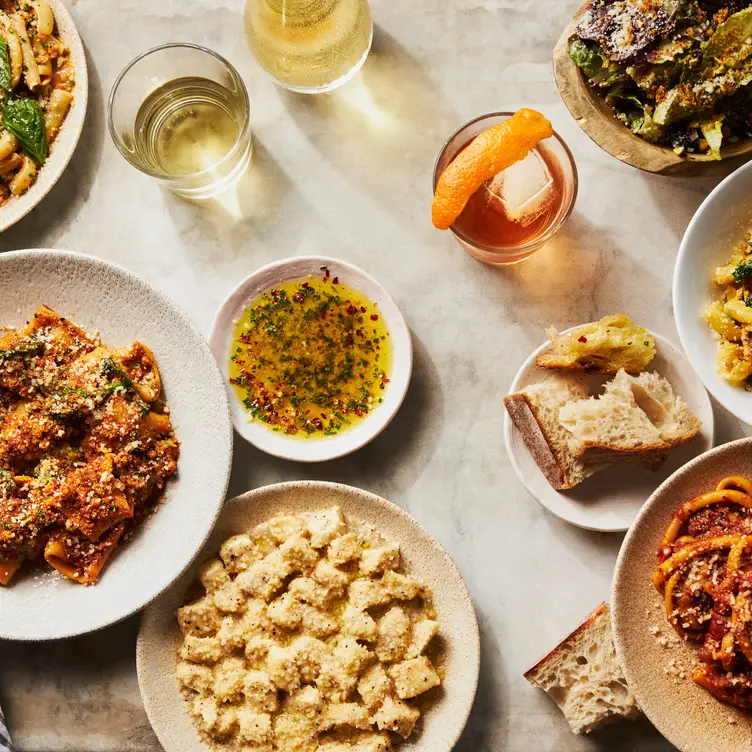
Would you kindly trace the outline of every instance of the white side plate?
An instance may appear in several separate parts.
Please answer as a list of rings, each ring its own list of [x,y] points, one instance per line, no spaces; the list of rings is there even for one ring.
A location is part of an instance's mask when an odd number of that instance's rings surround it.
[[[507,450],[511,463],[523,485],[548,510],[565,521],[582,528],[606,532],[626,531],[642,506],[656,487],[687,461],[711,448],[714,442],[714,417],[709,397],[702,383],[693,371],[683,353],[666,339],[654,333],[658,353],[646,370],[657,372],[669,380],[676,394],[682,397],[693,412],[702,422],[701,430],[693,440],[671,452],[666,462],[657,472],[629,465],[614,465],[597,473],[571,489],[563,492],[553,489],[529,452],[508,414],[505,415],[504,433]],[[535,359],[549,344],[544,342],[525,362],[513,381],[508,393],[512,394],[529,385],[543,381],[550,372],[537,367]],[[594,388],[605,381],[604,377],[590,376]]]

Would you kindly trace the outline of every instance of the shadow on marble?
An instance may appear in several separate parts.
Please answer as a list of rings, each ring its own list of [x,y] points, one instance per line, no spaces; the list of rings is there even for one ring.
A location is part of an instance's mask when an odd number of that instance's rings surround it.
[[[445,140],[464,121],[453,109],[434,82],[429,69],[383,29],[375,25],[372,49],[360,73],[345,86],[328,94],[312,96],[280,90],[280,98],[291,118],[297,122],[302,134],[336,169],[380,206],[399,217],[412,218],[417,212],[424,213],[431,194],[431,185],[434,163]],[[404,177],[417,174],[422,178],[419,186]]]
[[[559,329],[598,319],[611,312],[622,310],[635,315],[653,301],[655,290],[661,289],[665,281],[658,278],[636,258],[621,250],[609,228],[595,226],[576,210],[552,241],[531,258],[515,266],[493,268],[491,278],[495,296],[503,304],[512,324],[521,327],[536,345],[544,340],[544,328],[552,324]],[[629,302],[625,302],[623,280],[641,277],[639,289],[631,291]]]
[[[233,468],[229,491],[231,497],[260,486],[291,479],[320,480],[340,482],[369,490],[378,487],[381,494],[397,505],[405,506],[399,490],[411,488],[429,463],[438,443],[444,410],[438,372],[425,346],[413,335],[414,363],[412,379],[402,407],[385,431],[368,445],[352,455],[328,462],[308,464],[294,463],[267,455],[248,443],[236,434]]]
[[[494,728],[499,731],[498,718],[505,714],[501,694],[498,689],[498,677],[503,671],[502,653],[499,645],[498,628],[482,612],[477,601],[474,603],[479,623],[481,646],[481,655],[479,683],[473,707],[463,734],[454,748],[454,752],[494,752],[507,749],[507,739],[498,738],[499,734],[494,732]]]
[[[14,742],[22,752],[45,752],[50,749],[68,752],[150,752],[161,749],[152,731],[142,706],[135,671],[135,645],[140,617],[133,617],[119,624],[82,637],[45,643],[27,643],[0,641],[0,703],[4,710]]]
[[[299,208],[294,213],[286,214],[281,210],[285,201],[293,190],[293,179],[285,173],[258,137],[254,135],[252,160],[247,172],[236,185],[215,198],[200,201],[183,198],[163,187],[161,191],[167,212],[185,243],[188,253],[213,261],[224,262],[235,260],[252,241],[254,235],[264,233],[279,222],[281,216],[287,223],[303,225]],[[298,204],[303,199],[295,191]]]
[[[105,106],[101,81],[88,51],[85,47],[89,81],[89,91],[86,117],[80,140],[68,166],[51,190],[35,209],[0,236],[0,251],[41,247],[55,247],[57,240],[71,224],[75,223],[79,211],[87,201],[93,184],[97,176],[106,135]]]

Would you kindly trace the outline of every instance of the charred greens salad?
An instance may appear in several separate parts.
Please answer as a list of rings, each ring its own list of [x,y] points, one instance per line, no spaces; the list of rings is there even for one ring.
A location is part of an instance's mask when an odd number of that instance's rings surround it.
[[[678,154],[705,153],[719,160],[721,146],[752,137],[752,34],[752,0],[592,0],[569,42],[568,52],[590,84],[604,96],[618,118],[637,135],[652,143],[672,148]]]

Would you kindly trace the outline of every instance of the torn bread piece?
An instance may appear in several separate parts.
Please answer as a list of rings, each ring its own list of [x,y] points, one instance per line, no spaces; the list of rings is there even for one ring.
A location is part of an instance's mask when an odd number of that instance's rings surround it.
[[[588,616],[586,620],[524,675],[529,682],[547,692],[563,712],[574,734],[588,733],[607,724],[622,718],[634,718],[640,714],[640,710],[626,682],[616,655],[611,629],[609,606],[604,602]]]
[[[692,439],[700,431],[701,423],[681,398],[675,394],[669,382],[657,373],[643,373],[636,377],[621,370],[614,379],[605,385],[605,391],[601,396],[569,403],[563,406],[559,413],[560,422],[572,435],[579,446],[575,453],[584,462],[636,461],[645,466],[656,468],[661,465],[669,450]]]
[[[584,381],[578,376],[556,374],[539,383],[526,387],[519,392],[505,397],[504,402],[511,419],[531,454],[553,488],[560,490],[571,488],[606,465],[588,465],[576,456],[578,447],[571,433],[560,424],[559,413],[563,407],[573,401],[586,400],[589,393]]]

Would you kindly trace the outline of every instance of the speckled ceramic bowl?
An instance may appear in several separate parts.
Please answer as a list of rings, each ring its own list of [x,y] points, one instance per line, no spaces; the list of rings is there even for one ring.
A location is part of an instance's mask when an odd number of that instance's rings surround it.
[[[143,701],[152,726],[166,752],[210,752],[210,747],[200,739],[188,714],[188,707],[179,690],[175,675],[177,652],[181,639],[174,611],[185,602],[186,592],[195,579],[198,565],[216,552],[227,537],[246,531],[279,513],[308,511],[339,505],[346,517],[369,523],[386,536],[399,542],[405,569],[432,587],[445,653],[446,676],[439,699],[424,716],[414,737],[398,748],[407,752],[450,752],[466,724],[477,688],[480,655],[478,625],[469,594],[455,565],[439,543],[402,509],[371,493],[344,485],[314,481],[277,484],[246,493],[227,503],[212,535],[195,563],[175,585],[144,612],[137,647],[137,669]]]
[[[662,599],[651,582],[657,563],[657,553],[661,538],[675,509],[685,500],[713,489],[723,477],[738,474],[752,478],[752,439],[748,438],[720,446],[692,460],[663,483],[648,500],[625,538],[617,562],[612,589],[612,621],[617,652],[627,680],[642,710],[663,735],[682,752],[738,752],[748,748],[752,729],[752,716],[715,699],[708,692],[692,682],[687,671],[697,664],[696,650],[681,643],[662,646],[661,638],[672,638],[674,631],[666,619]],[[687,674],[684,679],[676,674],[683,670]]]
[[[40,170],[36,181],[24,195],[11,198],[5,206],[0,207],[0,232],[4,231],[22,218],[40,203],[58,180],[67,166],[75,150],[81,135],[87,110],[88,92],[88,79],[86,58],[83,45],[70,14],[61,0],[48,0],[56,20],[58,34],[63,42],[69,47],[75,68],[75,78],[74,101],[54,141],[51,145],[49,157]]]
[[[95,586],[77,585],[45,565],[21,570],[7,587],[0,588],[0,639],[43,640],[73,636],[112,624],[139,610],[169,586],[192,561],[211,531],[226,494],[232,457],[232,431],[227,400],[222,380],[206,342],[184,313],[174,303],[144,281],[124,269],[89,256],[62,251],[36,249],[0,254],[0,324],[20,326],[44,303],[88,331],[98,331],[105,345],[125,346],[138,338],[153,349],[163,382],[164,394],[181,448],[177,474],[167,483],[164,504],[135,531],[132,541],[119,545]]]

